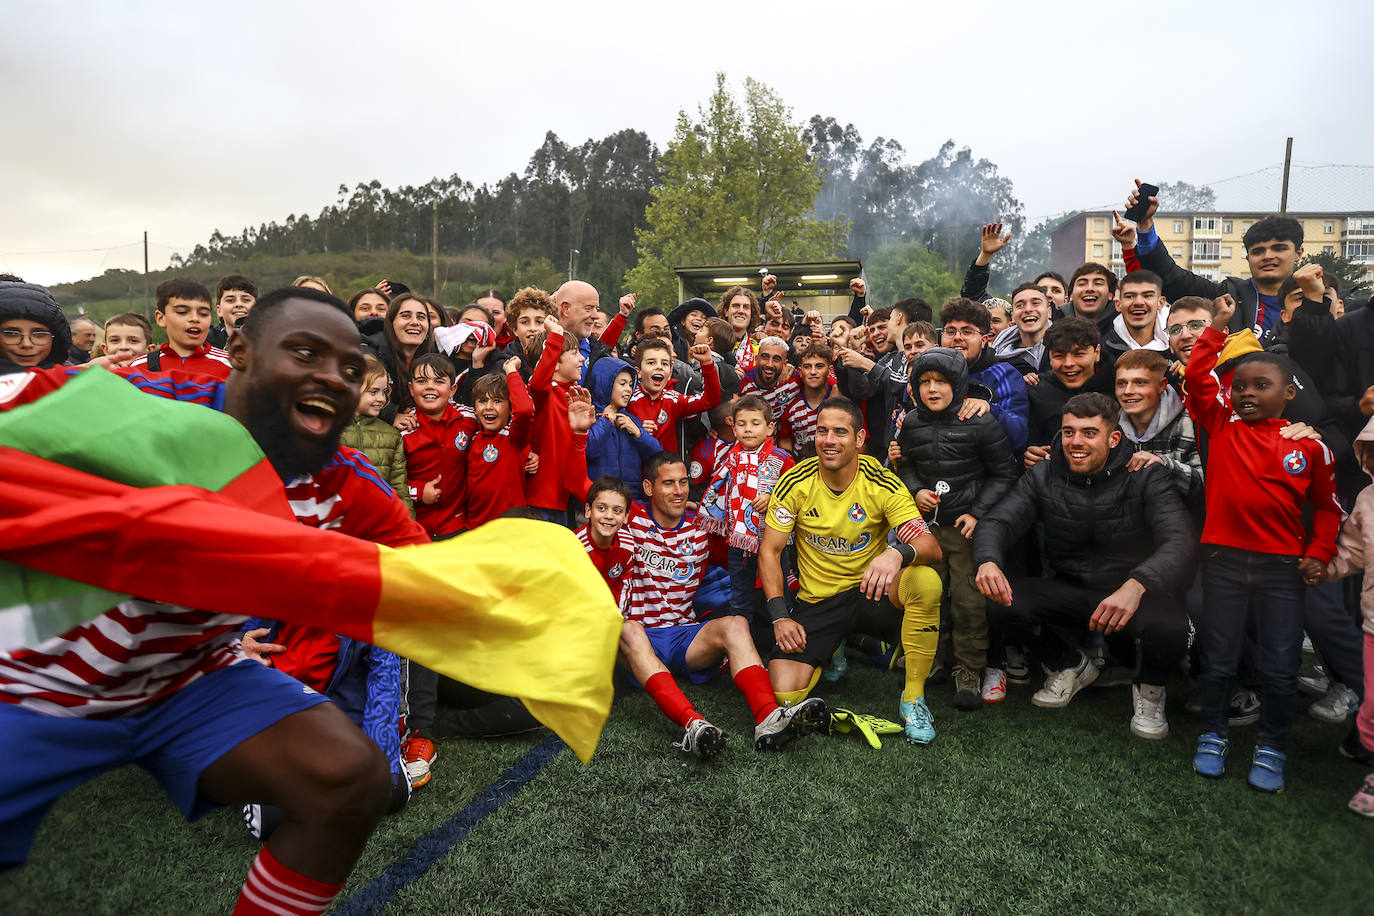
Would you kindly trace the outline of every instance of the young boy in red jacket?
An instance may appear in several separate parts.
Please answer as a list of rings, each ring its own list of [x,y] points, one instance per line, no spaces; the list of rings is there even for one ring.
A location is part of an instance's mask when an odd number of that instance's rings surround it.
[[[704,388],[701,394],[690,397],[666,388],[673,372],[674,356],[671,344],[663,338],[647,338],[638,345],[635,356],[640,384],[626,409],[643,422],[644,429],[657,438],[664,450],[680,454],[677,427],[682,418],[711,409],[720,403],[721,391],[718,375],[709,346],[703,343],[694,345],[689,352],[701,366]]]
[[[1200,629],[1205,663],[1201,683],[1203,731],[1192,763],[1196,772],[1211,779],[1224,776],[1231,689],[1249,618],[1255,618],[1256,660],[1262,691],[1258,736],[1247,783],[1256,790],[1275,793],[1284,790],[1285,746],[1294,711],[1303,627],[1302,582],[1319,583],[1332,556],[1343,513],[1336,497],[1332,453],[1319,439],[1284,440],[1280,413],[1296,394],[1290,369],[1274,354],[1262,352],[1248,356],[1234,368],[1229,393],[1214,372],[1236,304],[1229,295],[1217,299],[1215,316],[1196,341],[1186,367],[1186,404],[1200,430],[1209,436],[1202,582],[1206,609]],[[1314,508],[1310,538],[1303,523],[1302,510],[1308,500]]]
[[[425,354],[415,359],[410,369],[409,390],[416,405],[417,426],[402,433],[407,463],[407,475],[417,520],[435,540],[451,537],[465,530],[463,512],[466,479],[465,455],[476,427],[475,419],[470,411],[450,402],[457,378],[453,364],[441,354]]]
[[[156,309],[154,315],[157,325],[167,330],[168,342],[133,360],[131,368],[145,368],[151,372],[165,372],[173,370],[208,376],[222,381],[228,378],[230,365],[226,351],[209,345],[207,338],[212,322],[212,308],[208,289],[196,281],[174,277],[161,283],[156,287]]]
[[[520,358],[512,357],[504,362],[501,374],[494,373],[480,377],[472,386],[476,422],[481,427],[473,433],[470,446],[466,451],[466,502],[463,513],[467,530],[471,530],[511,509],[525,505],[525,466],[535,414],[535,406],[519,374]]]
[[[575,335],[565,334],[557,320],[551,315],[545,318],[546,336],[539,361],[531,377],[530,386],[535,412],[531,451],[538,456],[538,466],[525,488],[528,506],[539,510],[545,520],[567,525],[570,499],[584,502],[589,485],[586,475],[586,430],[575,436],[569,417],[569,405],[575,393],[579,399],[584,395],[590,404],[590,395],[577,386],[584,360]]]

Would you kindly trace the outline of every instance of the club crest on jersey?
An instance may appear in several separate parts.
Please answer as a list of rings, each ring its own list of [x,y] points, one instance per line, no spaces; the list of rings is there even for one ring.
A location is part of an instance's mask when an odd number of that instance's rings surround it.
[[[460,432],[455,436],[454,443],[455,447],[460,450],[466,450],[469,444],[469,435],[465,432]]]
[[[498,457],[498,448],[493,444],[488,444],[483,451],[482,456],[485,463],[494,463]]]
[[[624,569],[622,564],[617,563],[608,570],[609,577],[613,579],[622,576]]]
[[[665,409],[660,409],[656,418],[656,422],[660,427],[668,422],[668,415]]]
[[[848,514],[849,518],[856,524],[861,523],[867,519],[865,509],[857,502],[850,507]]]
[[[1284,456],[1283,464],[1286,471],[1290,474],[1294,475],[1299,474],[1306,470],[1307,466],[1307,460],[1303,451],[1296,449]]]
[[[689,470],[689,476],[694,479],[701,477],[704,470],[701,462],[694,460],[691,463]]]

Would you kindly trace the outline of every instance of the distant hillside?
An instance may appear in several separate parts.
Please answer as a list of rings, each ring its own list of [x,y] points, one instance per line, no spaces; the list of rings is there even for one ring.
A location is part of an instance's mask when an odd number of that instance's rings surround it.
[[[244,261],[232,261],[212,266],[193,265],[149,273],[148,286],[150,300],[158,283],[175,275],[203,282],[212,292],[221,276],[240,273],[254,281],[262,292],[284,286],[302,274],[322,277],[336,295],[346,299],[360,289],[373,286],[383,278],[403,283],[426,297],[432,294],[433,276],[431,259],[402,250],[375,250],[340,253],[322,253],[280,257],[254,255]],[[463,306],[488,287],[500,290],[508,296],[521,286],[536,285],[552,290],[565,277],[546,259],[516,259],[508,255],[486,256],[473,254],[439,257],[439,302]],[[52,286],[51,290],[70,317],[83,312],[99,321],[123,311],[144,312],[144,278],[140,272],[112,268],[97,278]]]

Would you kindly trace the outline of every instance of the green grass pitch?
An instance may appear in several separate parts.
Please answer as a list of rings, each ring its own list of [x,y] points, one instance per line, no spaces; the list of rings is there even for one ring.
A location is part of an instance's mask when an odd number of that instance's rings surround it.
[[[726,677],[687,694],[732,739],[721,758],[708,764],[686,759],[670,745],[678,732],[640,692],[617,704],[590,768],[565,751],[422,875],[396,894],[386,913],[1350,913],[1373,912],[1374,825],[1344,810],[1365,772],[1334,751],[1345,728],[1321,725],[1300,714],[1290,747],[1289,790],[1276,798],[1252,793],[1243,782],[1255,729],[1235,729],[1231,771],[1220,783],[1202,780],[1188,766],[1198,721],[1183,710],[1184,684],[1175,683],[1169,699],[1170,737],[1153,743],[1129,735],[1129,687],[1088,689],[1063,711],[1030,707],[1029,688],[1013,688],[1006,702],[968,714],[952,711],[950,684],[931,685],[938,739],[919,749],[892,735],[875,751],[854,735],[811,736],[778,756],[751,749],[752,718]],[[126,767],[67,795],[47,818],[28,866],[0,877],[0,910],[7,914],[228,913],[256,848],[232,811],[223,810],[187,826],[143,772]],[[380,825],[339,901],[344,904],[542,740],[539,736],[517,741],[441,741],[434,781],[417,791],[408,809]],[[845,680],[817,691],[838,705],[895,718],[900,676],[854,665]]]

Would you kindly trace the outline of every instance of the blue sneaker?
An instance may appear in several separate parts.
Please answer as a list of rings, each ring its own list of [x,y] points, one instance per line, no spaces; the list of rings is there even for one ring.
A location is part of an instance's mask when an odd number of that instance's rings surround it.
[[[828,682],[833,683],[838,681],[847,673],[848,663],[845,653],[845,646],[843,642],[836,650],[831,659],[822,669],[822,676]]]
[[[1258,791],[1279,795],[1284,789],[1284,766],[1286,755],[1272,748],[1265,746],[1256,746],[1253,756],[1251,768],[1247,780],[1250,787]]]
[[[926,703],[923,697],[911,702],[903,701],[899,704],[906,738],[911,743],[924,746],[930,744],[934,739],[936,734],[933,723],[933,716]]]
[[[1196,773],[1208,778],[1217,779],[1224,775],[1226,755],[1229,748],[1229,742],[1213,732],[1207,732],[1199,737],[1196,751],[1193,760],[1193,767]]]

